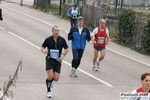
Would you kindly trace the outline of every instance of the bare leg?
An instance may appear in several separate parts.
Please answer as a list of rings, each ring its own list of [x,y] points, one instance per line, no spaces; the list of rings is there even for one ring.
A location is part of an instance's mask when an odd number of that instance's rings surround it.
[[[93,60],[93,64],[94,66],[98,55],[98,51],[94,48],[94,55]]]
[[[104,49],[100,51],[101,55],[99,58],[99,62],[103,60],[105,56],[106,49]]]

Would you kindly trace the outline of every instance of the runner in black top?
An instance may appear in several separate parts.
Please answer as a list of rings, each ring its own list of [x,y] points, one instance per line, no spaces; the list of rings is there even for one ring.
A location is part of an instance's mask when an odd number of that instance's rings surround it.
[[[46,80],[47,90],[47,97],[50,98],[52,97],[51,93],[51,89],[53,80],[56,81],[60,80],[59,79],[61,67],[61,62],[64,58],[65,56],[68,52],[68,46],[64,38],[60,36],[59,35],[59,30],[58,26],[54,26],[52,29],[53,35],[45,39],[44,43],[42,44],[41,51],[45,54],[47,54],[46,59],[46,69],[48,77]],[[63,47],[65,49],[63,53],[62,55],[62,51]]]

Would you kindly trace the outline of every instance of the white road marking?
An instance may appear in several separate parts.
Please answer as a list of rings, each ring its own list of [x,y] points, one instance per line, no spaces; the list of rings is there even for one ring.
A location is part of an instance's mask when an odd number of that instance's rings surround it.
[[[41,48],[28,41],[21,37],[9,31],[7,32],[18,38],[31,45],[38,49],[42,49]]]
[[[88,73],[79,68],[78,69],[79,71],[85,74],[98,81],[110,87],[114,87],[113,86],[106,82]],[[38,49],[42,49],[41,48],[32,43],[21,37],[9,31],[7,32],[14,36],[20,39],[29,44]],[[62,61],[65,63],[70,66],[71,66],[71,64],[65,61]]]
[[[64,31],[67,33],[69,33],[69,31]]]
[[[6,29],[0,26],[1,29],[5,30]]]
[[[24,13],[18,11],[13,9],[6,6],[2,5],[4,7],[18,13],[28,17],[36,20],[43,23],[53,27],[53,25],[44,21],[34,17]]]
[[[150,64],[148,64],[139,60],[136,59],[131,57],[118,52],[107,47],[107,50],[109,50],[115,53],[125,57],[135,61],[145,65],[148,66],[150,66]]]

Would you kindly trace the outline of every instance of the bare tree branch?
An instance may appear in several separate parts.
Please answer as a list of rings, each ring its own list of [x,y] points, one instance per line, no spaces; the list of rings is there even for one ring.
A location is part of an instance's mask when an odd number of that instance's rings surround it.
[[[17,79],[18,79],[18,75],[19,67],[21,71],[22,69],[22,61],[19,61],[19,63],[16,70],[14,75],[13,76],[12,78],[10,74],[9,79],[9,80],[7,83],[5,80],[3,88],[3,94],[1,98],[0,99],[1,100],[6,100],[6,97],[13,97],[13,92],[8,90],[10,89],[9,88],[11,85],[16,86],[15,84]],[[1,88],[0,90],[1,92]]]

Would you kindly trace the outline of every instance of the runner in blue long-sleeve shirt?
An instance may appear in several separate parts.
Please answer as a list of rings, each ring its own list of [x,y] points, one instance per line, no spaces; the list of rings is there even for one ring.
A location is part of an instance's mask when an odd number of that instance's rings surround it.
[[[71,7],[67,13],[67,15],[70,19],[71,27],[76,26],[77,22],[77,19],[80,14],[79,8],[77,8],[77,4],[76,3],[72,6],[74,7]]]

